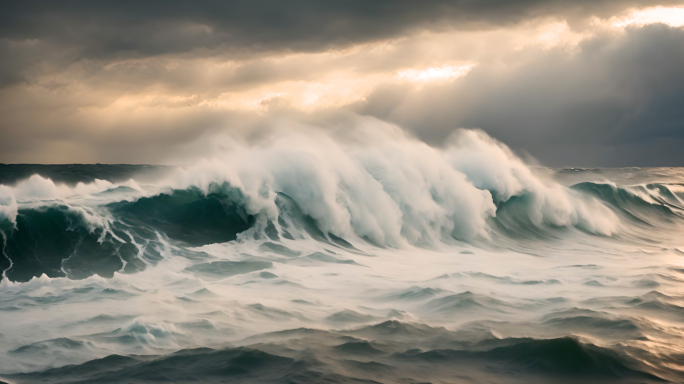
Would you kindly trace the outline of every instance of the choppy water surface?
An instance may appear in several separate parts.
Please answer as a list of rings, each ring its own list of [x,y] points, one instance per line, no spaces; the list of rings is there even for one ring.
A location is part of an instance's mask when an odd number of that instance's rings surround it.
[[[261,146],[236,146],[226,157],[165,171],[154,179],[146,167],[144,177],[136,177],[141,169],[104,166],[102,176],[75,180],[88,172],[97,175],[98,166],[70,166],[50,175],[0,166],[6,184],[0,186],[0,224],[3,241],[0,292],[0,377],[10,383],[228,382],[235,383],[378,383],[684,382],[684,169],[530,169],[502,145],[477,132],[465,132],[452,145],[440,151],[406,138],[375,145],[342,146],[324,138],[282,138]]]

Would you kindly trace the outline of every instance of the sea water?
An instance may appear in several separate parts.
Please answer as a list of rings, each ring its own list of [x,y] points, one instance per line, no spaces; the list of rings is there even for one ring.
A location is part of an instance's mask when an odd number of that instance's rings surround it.
[[[324,135],[286,135],[255,144],[233,143],[226,152],[191,165],[175,167],[98,165],[44,166],[0,165],[0,231],[2,238],[0,297],[0,380],[10,383],[149,383],[153,382],[252,383],[443,383],[684,382],[684,168],[554,169],[528,165],[502,144],[477,131],[463,131],[441,149],[402,136],[343,144]]]

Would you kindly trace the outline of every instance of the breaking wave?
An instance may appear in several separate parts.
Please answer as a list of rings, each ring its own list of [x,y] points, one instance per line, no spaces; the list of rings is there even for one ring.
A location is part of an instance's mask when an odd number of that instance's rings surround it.
[[[651,226],[682,219],[684,209],[684,187],[675,185],[653,184],[624,188],[609,184],[585,182],[567,188],[534,171],[502,144],[477,131],[461,131],[444,150],[401,136],[370,144],[341,145],[326,136],[283,136],[264,144],[248,146],[234,143],[224,156],[176,170],[155,183],[142,186],[133,180],[116,183],[101,180],[69,186],[35,175],[12,186],[0,186],[0,225],[3,235],[3,277],[21,282],[39,276],[82,278],[95,274],[110,277],[116,271],[128,273],[142,270],[158,261],[169,242],[181,248],[252,239],[310,239],[349,247],[361,243],[379,247],[400,248],[410,246],[434,248],[443,243],[468,242],[475,245],[495,246],[503,238],[502,246],[534,240],[551,240],[573,235],[620,236],[622,241],[640,239],[628,225]]]
[[[618,191],[612,201],[598,188],[579,185],[570,189],[537,175],[507,148],[479,131],[463,131],[442,151],[403,136],[370,145],[359,144],[344,146],[325,136],[284,136],[265,144],[249,146],[234,144],[223,157],[204,161],[192,167],[180,168],[155,184],[142,187],[133,180],[119,184],[100,180],[69,186],[35,175],[14,185],[0,187],[0,215],[5,259],[0,264],[7,279],[23,281],[42,275],[81,278],[94,274],[109,276],[116,271],[134,272],[154,263],[163,247],[157,240],[163,238],[192,247],[250,238],[313,238],[323,242],[367,243],[380,247],[437,247],[441,243],[490,241],[493,236],[543,237],[560,228],[611,237],[618,229],[619,218],[610,207],[622,209],[625,204]],[[660,208],[668,212],[679,198],[673,194],[662,199]]]

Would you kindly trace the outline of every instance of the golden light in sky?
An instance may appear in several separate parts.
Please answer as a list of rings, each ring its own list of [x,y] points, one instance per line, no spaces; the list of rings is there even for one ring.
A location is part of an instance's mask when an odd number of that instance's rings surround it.
[[[633,10],[628,16],[615,19],[611,24],[615,27],[624,27],[634,25],[640,26],[643,25],[657,23],[661,23],[676,27],[684,26],[684,7],[660,7],[655,7],[638,10]]]
[[[451,66],[449,65],[437,67],[432,67],[424,69],[408,69],[397,72],[397,78],[417,82],[428,82],[444,80],[452,80],[466,75],[476,64],[468,64],[466,65],[455,65]]]

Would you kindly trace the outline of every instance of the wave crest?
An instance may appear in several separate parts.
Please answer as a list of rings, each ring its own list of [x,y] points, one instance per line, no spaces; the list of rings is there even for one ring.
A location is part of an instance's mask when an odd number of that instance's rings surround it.
[[[35,175],[12,186],[0,186],[0,219],[5,236],[4,247],[9,264],[17,262],[15,269],[36,249],[55,259],[54,267],[46,268],[37,264],[33,274],[74,275],[62,267],[87,239],[94,239],[92,261],[116,256],[106,274],[125,269],[128,264],[144,267],[146,258],[141,248],[168,238],[190,246],[266,237],[272,240],[310,238],[347,247],[361,243],[384,247],[439,247],[441,243],[462,241],[478,243],[495,241],[503,236],[513,240],[554,237],[554,231],[576,230],[609,237],[618,231],[619,217],[607,206],[615,203],[581,187],[567,188],[538,174],[505,146],[482,132],[465,130],[458,132],[441,150],[396,132],[349,143],[321,134],[279,136],[256,144],[231,142],[223,154],[188,167],[179,167],[153,184],[141,185],[132,180],[121,184],[100,180],[68,186]],[[73,243],[56,253],[49,250],[47,242],[73,238]],[[112,250],[131,247],[138,250],[124,256]],[[32,228],[54,225],[38,236]],[[90,273],[105,273],[92,267]],[[674,194],[668,199],[680,199]]]

